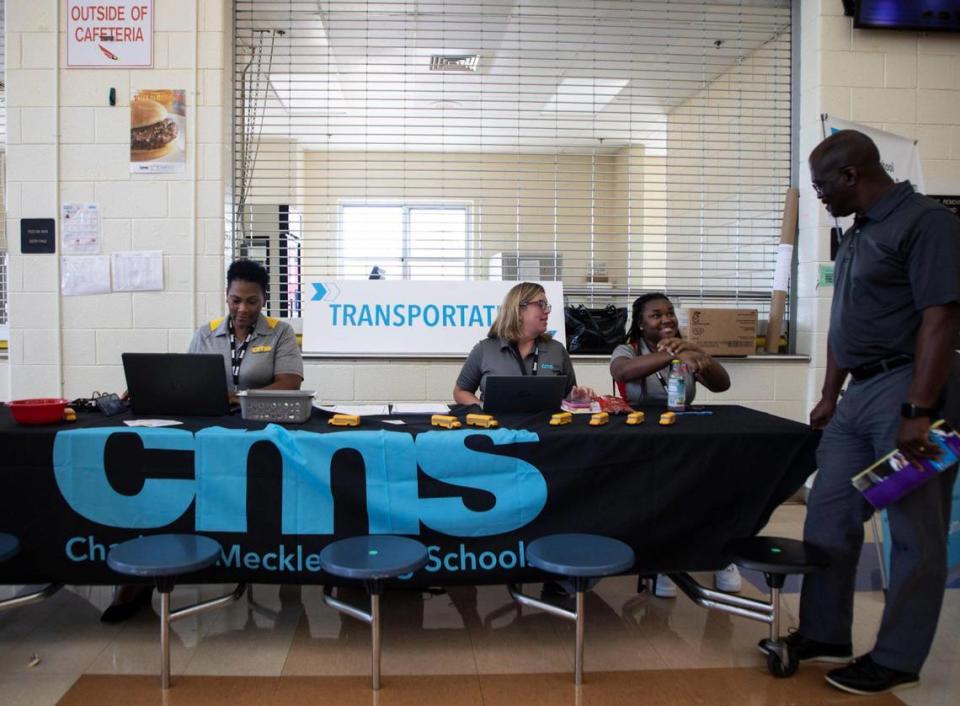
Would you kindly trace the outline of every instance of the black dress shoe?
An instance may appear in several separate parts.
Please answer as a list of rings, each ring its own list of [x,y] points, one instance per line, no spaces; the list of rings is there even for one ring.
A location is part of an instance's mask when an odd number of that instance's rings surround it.
[[[810,639],[795,631],[783,638],[783,642],[790,648],[791,652],[798,661],[811,661],[841,663],[849,662],[853,655],[851,643],[841,644],[827,643]],[[760,641],[762,645],[766,641]]]
[[[122,594],[131,587],[122,586],[112,604],[105,609],[100,618],[101,623],[119,623],[127,620],[151,604],[153,588],[149,586],[137,586],[132,595],[126,596]]]
[[[857,659],[845,667],[832,670],[826,674],[826,681],[833,686],[846,692],[863,695],[880,694],[919,685],[919,674],[901,671],[885,667],[874,662],[869,654]]]

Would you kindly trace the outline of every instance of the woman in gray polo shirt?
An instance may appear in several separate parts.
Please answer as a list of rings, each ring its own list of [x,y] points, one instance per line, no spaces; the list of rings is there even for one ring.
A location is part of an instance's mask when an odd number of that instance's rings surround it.
[[[303,378],[302,356],[292,326],[280,320],[262,315],[269,278],[264,266],[250,260],[236,260],[228,268],[226,299],[229,315],[224,318],[217,318],[202,326],[195,332],[189,348],[190,353],[217,353],[223,356],[230,393],[245,389],[265,389],[296,390],[300,388]]]
[[[303,378],[302,358],[293,329],[286,323],[261,315],[269,280],[267,271],[259,264],[249,260],[237,260],[228,268],[226,302],[230,316],[213,320],[196,330],[188,351],[192,353],[217,353],[223,355],[231,399],[235,399],[234,393],[241,389],[299,389]],[[116,586],[112,603],[101,615],[102,622],[116,623],[127,619],[151,602],[152,588],[138,584]]]
[[[593,390],[577,387],[575,373],[568,353],[562,344],[554,340],[546,333],[549,313],[553,309],[546,299],[545,291],[539,284],[524,282],[516,285],[508,292],[487,337],[475,345],[461,369],[452,394],[458,404],[481,404],[476,393],[479,389],[482,397],[487,375],[568,375],[566,396],[579,398],[593,395]]]
[[[616,382],[625,384],[627,401],[632,405],[657,403],[666,405],[667,393],[667,381],[671,359],[678,359],[687,364],[686,401],[691,404],[695,396],[696,383],[700,382],[713,392],[726,391],[730,385],[729,377],[722,365],[696,346],[681,338],[674,306],[663,293],[650,293],[637,298],[633,304],[632,321],[627,343],[618,346],[611,355],[610,372]],[[738,592],[743,582],[736,565],[732,564],[714,573],[715,588],[727,592]],[[665,575],[657,575],[653,594],[663,598],[674,598],[677,594],[677,586]]]
[[[697,381],[713,392],[723,392],[730,387],[729,376],[721,364],[699,348],[681,337],[674,308],[669,299],[663,293],[650,293],[637,298],[633,304],[631,328],[626,342],[613,351],[609,369],[614,380],[625,385],[627,401],[632,405],[657,403],[666,404],[667,396],[666,384],[672,359],[678,359],[687,364],[686,403],[691,403],[695,396]]]

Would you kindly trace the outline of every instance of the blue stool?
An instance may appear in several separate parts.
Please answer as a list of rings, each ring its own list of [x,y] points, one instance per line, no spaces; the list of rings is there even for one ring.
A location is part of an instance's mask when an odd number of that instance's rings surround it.
[[[420,542],[409,538],[389,535],[366,535],[335,541],[325,547],[319,555],[322,570],[336,577],[363,581],[370,596],[370,611],[367,612],[332,597],[332,586],[328,585],[324,587],[324,601],[334,609],[371,625],[372,641],[372,689],[378,691],[380,687],[380,660],[381,648],[380,597],[385,579],[397,577],[420,569],[428,562],[427,548]]]
[[[47,584],[37,591],[24,594],[20,594],[8,599],[0,600],[0,610],[10,609],[38,602],[53,595],[61,588],[63,584]],[[6,533],[0,533],[0,563],[4,562],[15,557],[20,551],[20,543],[18,538],[14,535]]]
[[[592,581],[601,577],[623,573],[634,565],[635,557],[633,550],[621,541],[600,535],[577,533],[547,535],[532,542],[527,546],[526,555],[529,564],[545,572],[571,579],[576,592],[576,609],[572,612],[522,593],[518,586],[512,585],[508,587],[512,597],[521,605],[533,607],[575,622],[576,627],[575,680],[576,685],[582,684],[583,662],[584,615],[584,593],[592,587]]]
[[[225,605],[235,601],[242,596],[246,588],[245,584],[240,584],[232,593],[170,612],[170,595],[179,576],[200,570],[216,563],[222,550],[220,543],[208,537],[186,534],[161,534],[138,538],[124,542],[111,549],[107,557],[107,565],[116,572],[129,576],[154,579],[161,601],[161,685],[164,690],[170,687],[169,626],[171,621]]]
[[[733,561],[741,567],[762,572],[771,591],[769,604],[764,604],[765,614],[758,617],[741,611],[739,614],[770,623],[770,637],[759,642],[758,647],[766,655],[768,670],[776,677],[788,677],[795,673],[800,662],[780,637],[780,593],[787,575],[812,573],[829,566],[829,556],[818,547],[793,539],[765,536],[757,536],[731,541],[724,550],[733,557]]]

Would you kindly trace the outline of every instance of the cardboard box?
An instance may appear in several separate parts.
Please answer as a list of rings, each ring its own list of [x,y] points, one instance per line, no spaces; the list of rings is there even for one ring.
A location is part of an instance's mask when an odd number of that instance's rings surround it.
[[[758,314],[757,309],[689,308],[687,312],[687,325],[686,338],[711,355],[740,356],[755,354]]]

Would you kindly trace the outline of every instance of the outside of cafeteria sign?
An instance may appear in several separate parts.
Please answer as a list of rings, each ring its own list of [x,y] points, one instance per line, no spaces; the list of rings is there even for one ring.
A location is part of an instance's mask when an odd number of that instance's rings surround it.
[[[504,297],[515,282],[495,281],[325,280],[306,279],[303,295],[303,353],[350,355],[466,356],[475,344],[487,335]],[[549,317],[547,329],[553,333],[554,338],[565,344],[562,282],[542,282],[547,299],[554,307]]]
[[[147,68],[153,66],[153,25],[154,5],[153,0],[111,0],[104,2],[89,0],[67,0],[67,66],[73,68],[97,68],[138,67]]]

